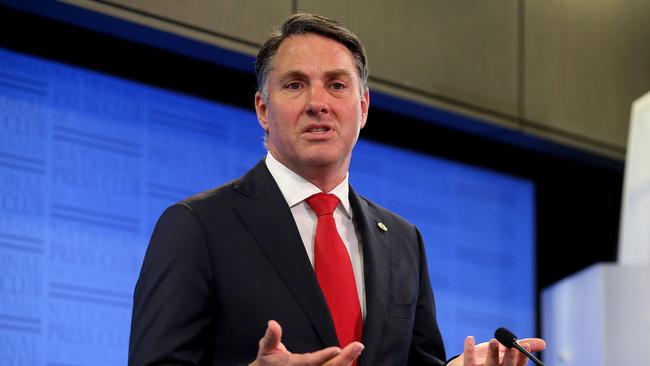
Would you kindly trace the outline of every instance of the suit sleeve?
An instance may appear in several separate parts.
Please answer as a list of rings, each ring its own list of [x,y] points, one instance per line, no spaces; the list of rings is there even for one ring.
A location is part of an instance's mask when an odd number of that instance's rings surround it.
[[[420,262],[418,298],[416,308],[415,321],[408,365],[433,365],[440,366],[445,365],[445,352],[442,337],[436,319],[436,313],[434,299],[429,276],[427,261],[422,238],[418,230],[416,229],[418,240],[419,256]]]
[[[215,314],[212,274],[204,233],[200,222],[189,206],[182,204],[177,204],[167,209],[160,218],[154,230],[144,259],[139,279],[135,287],[128,362],[129,366],[158,365],[200,365],[210,356],[208,352]]]

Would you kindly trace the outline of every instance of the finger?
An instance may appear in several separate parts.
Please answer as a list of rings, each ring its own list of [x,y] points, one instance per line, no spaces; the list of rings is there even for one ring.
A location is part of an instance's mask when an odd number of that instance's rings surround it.
[[[521,352],[520,351],[516,362],[516,366],[524,366],[527,364],[528,358],[526,355]],[[526,342],[525,344],[521,344],[521,345],[526,351],[530,352],[530,347]]]
[[[280,324],[273,320],[270,320],[267,324],[267,328],[265,333],[259,342],[258,357],[265,355],[278,350],[281,343],[282,330]],[[281,347],[286,351],[283,346]]]
[[[533,352],[538,352],[543,350],[546,349],[546,344],[544,340],[539,338],[524,338],[517,341],[521,344],[526,343],[530,346],[530,352],[535,353]]]
[[[485,342],[475,345],[474,351],[475,359],[476,364],[480,366],[484,365],[487,357],[489,346],[489,342]]]
[[[497,339],[492,339],[489,343],[485,366],[498,366],[499,364],[499,345],[498,341],[495,340]]]
[[[512,347],[514,348],[509,348],[504,355],[503,366],[516,366],[520,352],[516,348]]]
[[[465,338],[464,346],[464,350],[463,355],[464,359],[463,366],[476,366],[475,340],[473,336],[469,336]]]
[[[291,354],[288,358],[286,365],[297,365],[314,366],[318,366],[325,365],[329,361],[333,359],[341,354],[341,349],[338,347],[329,347],[312,353],[298,354]]]
[[[348,366],[353,364],[356,359],[360,356],[365,347],[364,345],[359,342],[352,342],[345,347],[338,356],[325,365],[330,366]]]

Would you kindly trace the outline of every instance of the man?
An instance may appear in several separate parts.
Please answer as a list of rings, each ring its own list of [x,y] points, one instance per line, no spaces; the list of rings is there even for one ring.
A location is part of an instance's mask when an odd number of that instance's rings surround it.
[[[167,208],[155,228],[135,291],[129,358],[129,365],[354,365],[444,365],[445,351],[435,318],[435,309],[422,241],[416,228],[398,216],[357,195],[348,184],[347,173],[353,148],[367,119],[369,103],[366,55],[357,37],[337,22],[317,15],[297,14],[285,21],[281,32],[267,41],[258,53],[256,68],[258,83],[255,106],[268,150],[267,157],[240,179]],[[500,350],[496,342],[474,348],[473,338],[466,339],[464,354],[452,361],[451,365],[523,365],[527,362],[514,351]],[[534,339],[525,341],[532,351],[543,349],[543,341]]]

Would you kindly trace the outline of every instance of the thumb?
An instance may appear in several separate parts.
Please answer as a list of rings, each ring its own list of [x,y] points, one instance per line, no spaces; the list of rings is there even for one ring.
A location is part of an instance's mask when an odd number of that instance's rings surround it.
[[[258,357],[272,352],[278,350],[281,341],[282,331],[281,326],[275,320],[270,320],[267,325],[266,331],[264,335],[259,342],[259,346]]]

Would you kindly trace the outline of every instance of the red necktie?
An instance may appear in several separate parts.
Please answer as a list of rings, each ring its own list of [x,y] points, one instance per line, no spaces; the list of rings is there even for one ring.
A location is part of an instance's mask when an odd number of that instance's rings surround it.
[[[315,272],[333,319],[341,348],[354,341],[360,341],[362,333],[362,316],[354,274],[349,254],[337,230],[333,214],[339,203],[339,199],[335,195],[322,193],[318,193],[306,199],[318,217],[316,229],[314,262]]]

